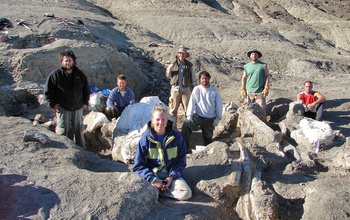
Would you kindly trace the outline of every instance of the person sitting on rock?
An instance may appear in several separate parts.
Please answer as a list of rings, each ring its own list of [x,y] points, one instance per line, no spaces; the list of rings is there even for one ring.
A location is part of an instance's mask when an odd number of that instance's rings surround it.
[[[135,98],[134,93],[131,88],[130,88],[126,86],[127,82],[125,75],[118,75],[116,83],[117,87],[114,88],[109,95],[109,96],[106,103],[107,107],[105,112],[108,119],[118,118],[127,106],[135,103]]]
[[[181,135],[178,131],[172,129],[172,122],[168,120],[166,110],[161,105],[157,105],[153,108],[151,121],[148,124],[149,132],[144,133],[139,141],[134,164],[133,171],[149,182],[160,191],[160,196],[172,198],[178,200],[188,200],[192,195],[192,191],[184,179],[184,170],[186,166],[186,145]]]
[[[298,94],[297,96],[297,100],[300,101],[304,104],[305,109],[304,116],[307,117],[320,121],[322,119],[323,107],[324,109],[323,104],[325,100],[326,99],[324,95],[319,92],[312,90],[313,86],[312,82],[307,80],[304,84],[304,91]]]

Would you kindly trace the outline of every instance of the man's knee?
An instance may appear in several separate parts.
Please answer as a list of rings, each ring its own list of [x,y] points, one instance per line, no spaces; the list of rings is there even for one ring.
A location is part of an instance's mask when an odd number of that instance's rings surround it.
[[[174,198],[181,201],[187,200],[192,197],[192,191],[191,189],[184,179],[180,178],[176,180],[175,179],[174,185],[175,183],[175,187],[173,193]]]
[[[323,103],[322,104],[321,102],[317,108],[316,112],[316,116],[315,120],[321,121],[322,120],[322,116],[324,108]]]
[[[179,193],[178,194],[176,199],[181,200],[179,201],[184,201],[190,199],[192,196],[192,191],[188,186],[188,189],[184,190]]]

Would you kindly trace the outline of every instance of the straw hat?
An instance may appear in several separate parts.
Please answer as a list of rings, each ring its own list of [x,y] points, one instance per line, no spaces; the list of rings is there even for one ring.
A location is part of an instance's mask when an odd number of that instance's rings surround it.
[[[178,53],[186,53],[186,57],[189,57],[190,55],[190,54],[185,47],[180,47],[178,51]]]

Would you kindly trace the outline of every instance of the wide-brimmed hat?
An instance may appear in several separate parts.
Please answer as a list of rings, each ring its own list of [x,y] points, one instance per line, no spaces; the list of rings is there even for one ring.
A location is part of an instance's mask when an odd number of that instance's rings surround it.
[[[248,58],[249,56],[250,58],[251,53],[257,53],[259,56],[259,58],[262,57],[262,53],[259,51],[255,49],[252,50],[247,53]]]
[[[178,53],[186,53],[186,57],[189,57],[190,55],[190,54],[185,47],[180,47],[178,51]]]

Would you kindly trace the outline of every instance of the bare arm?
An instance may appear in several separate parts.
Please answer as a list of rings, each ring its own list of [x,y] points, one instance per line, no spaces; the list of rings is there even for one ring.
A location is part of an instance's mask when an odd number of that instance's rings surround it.
[[[326,99],[324,95],[319,92],[317,92],[313,95],[318,98],[316,100],[314,103],[317,104],[324,102]]]
[[[245,89],[246,87],[247,75],[245,71],[244,72],[242,78],[242,87],[240,88]]]
[[[270,79],[269,71],[266,63],[264,71],[266,80],[265,84],[265,88],[268,87],[269,87]]]
[[[315,95],[316,99],[314,102],[307,105],[307,108],[310,109],[314,108],[314,106],[325,101],[325,96],[318,92],[315,92],[314,97]]]

